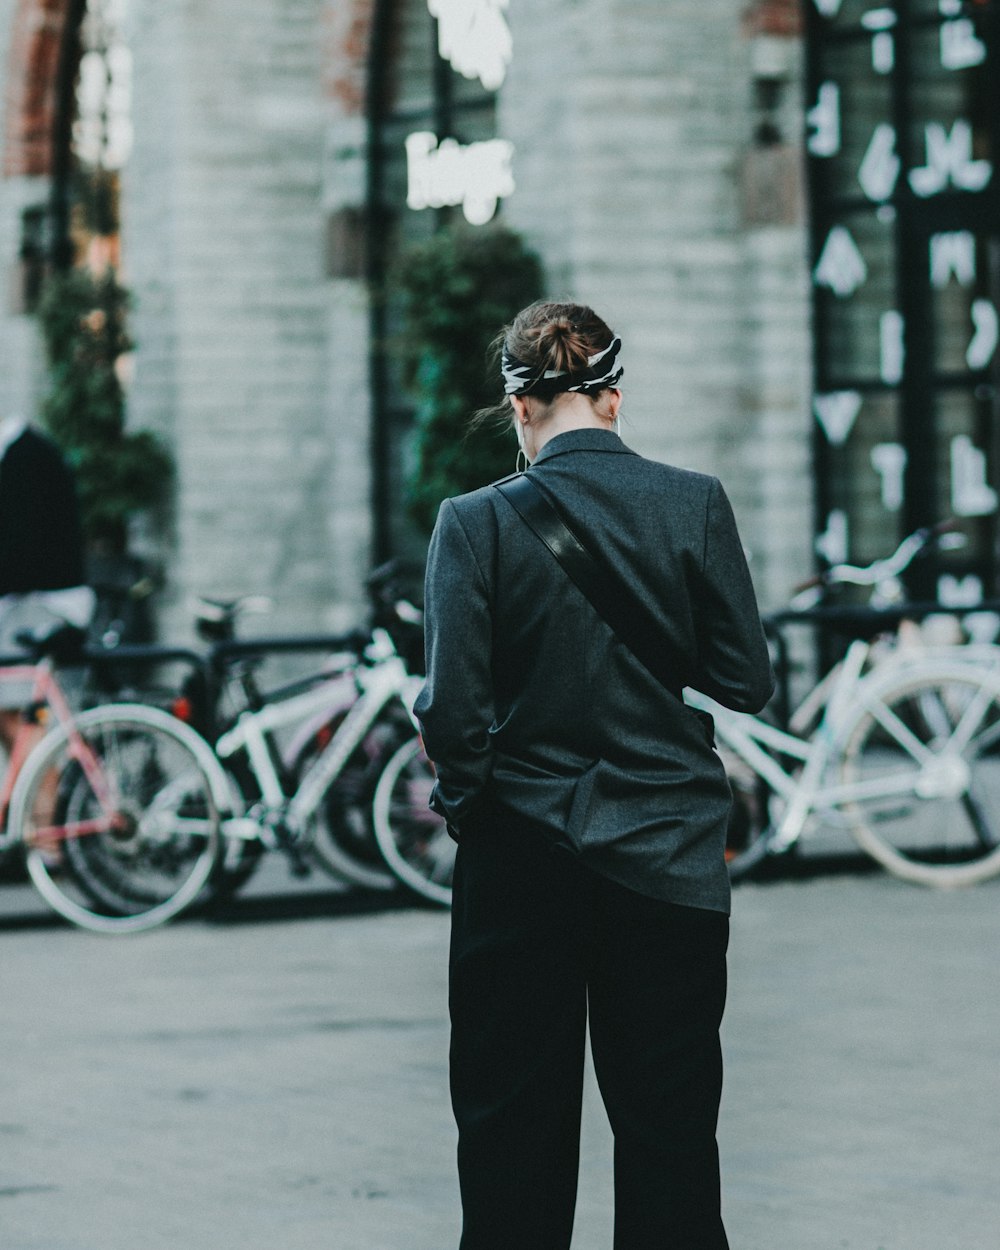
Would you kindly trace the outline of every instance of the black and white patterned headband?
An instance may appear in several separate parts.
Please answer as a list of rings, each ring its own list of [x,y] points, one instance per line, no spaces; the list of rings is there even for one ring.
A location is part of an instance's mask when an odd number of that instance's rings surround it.
[[[617,384],[625,371],[617,363],[622,344],[620,337],[614,337],[606,349],[588,358],[587,368],[576,372],[546,370],[539,374],[537,368],[526,365],[512,357],[505,347],[502,352],[501,365],[505,394],[510,395],[532,394],[544,399],[565,392],[594,393]]]

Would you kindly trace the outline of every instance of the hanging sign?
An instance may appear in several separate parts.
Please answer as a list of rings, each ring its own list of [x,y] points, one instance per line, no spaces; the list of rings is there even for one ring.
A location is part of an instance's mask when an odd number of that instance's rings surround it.
[[[496,139],[463,145],[448,137],[439,143],[435,133],[424,131],[411,134],[406,141],[408,176],[407,204],[412,209],[436,208],[461,205],[466,219],[473,225],[484,225],[492,219],[500,199],[513,193],[515,186],[511,169],[514,147],[508,140]]]
[[[413,210],[461,205],[466,219],[473,225],[484,225],[494,217],[499,200],[512,194],[515,188],[512,170],[514,145],[507,140],[495,139],[462,145],[450,136],[439,141],[433,132],[421,131],[410,134],[406,141],[408,181],[407,204]],[[504,82],[512,57],[512,37],[504,14],[510,0],[427,0],[428,10],[438,24],[438,54],[467,79],[478,78],[487,91],[496,91]]]
[[[438,22],[439,54],[458,72],[468,79],[478,78],[486,90],[495,91],[504,83],[512,56],[512,36],[504,14],[510,0],[427,0],[429,12]]]

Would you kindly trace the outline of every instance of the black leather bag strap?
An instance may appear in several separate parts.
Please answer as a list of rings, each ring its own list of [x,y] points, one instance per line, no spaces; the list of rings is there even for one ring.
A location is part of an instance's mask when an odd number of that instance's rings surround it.
[[[570,578],[621,641],[643,665],[670,693],[680,700],[682,687],[679,670],[667,652],[662,630],[644,604],[585,545],[562,516],[548,494],[525,473],[494,484],[562,566]]]

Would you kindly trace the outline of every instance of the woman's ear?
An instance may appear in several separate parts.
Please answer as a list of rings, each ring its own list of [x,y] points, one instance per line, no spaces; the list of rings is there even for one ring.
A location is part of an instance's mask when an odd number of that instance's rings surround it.
[[[520,424],[525,425],[529,423],[530,419],[530,413],[526,401],[520,396],[510,394],[509,399],[514,410],[515,418]]]

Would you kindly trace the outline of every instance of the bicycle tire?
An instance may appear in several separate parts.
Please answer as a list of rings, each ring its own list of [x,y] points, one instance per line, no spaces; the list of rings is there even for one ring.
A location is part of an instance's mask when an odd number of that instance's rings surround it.
[[[761,779],[729,748],[721,745],[718,749],[727,775],[733,798],[727,827],[725,854],[730,879],[735,882],[753,874],[755,869],[769,856],[769,837],[774,832],[769,822],[768,793]]]
[[[328,875],[349,885],[374,891],[385,892],[397,889],[400,881],[386,864],[374,836],[372,809],[375,788],[385,764],[395,750],[405,726],[391,715],[384,713],[375,722],[323,795],[311,817],[307,846],[309,855]],[[325,739],[332,736],[346,713],[342,713],[325,727],[321,735],[305,745],[293,763],[293,774],[300,778],[325,749]],[[405,729],[412,733],[412,723],[406,718]]]
[[[386,763],[376,786],[373,804],[373,823],[376,840],[388,866],[403,884],[422,897],[443,906],[451,905],[455,852],[455,844],[448,834],[445,821],[429,809],[428,802],[434,779],[433,768],[424,751],[421,740],[415,736],[402,744]]]
[[[216,873],[221,849],[219,790],[213,778],[211,749],[196,733],[159,710],[133,705],[109,705],[80,714],[71,726],[59,726],[44,737],[24,764],[12,797],[10,821],[25,843],[28,873],[42,897],[57,913],[82,928],[101,933],[134,932],[152,928],[174,917],[201,897]]]
[[[885,868],[904,880],[929,886],[954,887],[975,884],[1000,873],[1000,677],[962,662],[927,664],[877,684],[858,713],[842,731],[841,780],[848,785],[870,783],[876,794],[842,804],[853,834],[860,846]]]

